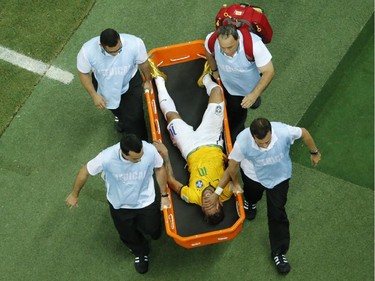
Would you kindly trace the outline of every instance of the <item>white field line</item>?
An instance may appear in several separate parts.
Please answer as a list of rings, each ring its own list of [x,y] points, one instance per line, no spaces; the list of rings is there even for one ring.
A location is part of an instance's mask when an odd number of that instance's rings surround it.
[[[0,59],[35,73],[46,76],[50,78],[61,82],[65,84],[71,83],[74,78],[73,74],[69,72],[37,60],[31,58],[6,48],[0,45]]]

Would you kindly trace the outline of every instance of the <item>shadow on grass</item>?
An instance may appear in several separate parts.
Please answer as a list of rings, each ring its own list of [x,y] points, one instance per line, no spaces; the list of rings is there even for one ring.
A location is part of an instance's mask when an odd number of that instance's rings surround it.
[[[318,168],[321,171],[356,184],[372,189],[374,185],[374,134],[374,67],[374,15],[372,15],[352,46],[344,57],[315,100],[311,105],[297,126],[308,128],[322,154],[322,160]],[[293,145],[291,156],[294,161],[304,165],[310,165],[307,149],[301,141]]]

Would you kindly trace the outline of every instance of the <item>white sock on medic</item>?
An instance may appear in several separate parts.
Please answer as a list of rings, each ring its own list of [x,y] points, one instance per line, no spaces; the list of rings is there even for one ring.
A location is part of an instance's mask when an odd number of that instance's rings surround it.
[[[209,96],[210,96],[210,94],[213,88],[219,86],[218,84],[213,81],[212,80],[210,75],[208,74],[206,74],[203,78],[203,80],[202,81],[206,88],[206,91]]]
[[[157,87],[158,93],[159,105],[161,110],[164,115],[164,116],[166,120],[166,114],[169,112],[177,112],[174,102],[170,96],[167,90],[165,85],[165,81],[162,77],[158,76],[157,78],[156,76],[155,82]]]

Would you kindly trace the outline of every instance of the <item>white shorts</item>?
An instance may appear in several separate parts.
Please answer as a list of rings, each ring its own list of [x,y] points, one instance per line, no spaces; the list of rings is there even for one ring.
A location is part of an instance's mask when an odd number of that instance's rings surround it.
[[[181,119],[175,119],[170,122],[167,127],[172,141],[179,149],[185,160],[188,154],[200,146],[209,145],[218,145],[223,146],[223,139],[222,135],[223,127],[224,102],[219,104],[215,103],[209,103],[203,116],[202,121],[198,128],[194,132],[194,128]]]

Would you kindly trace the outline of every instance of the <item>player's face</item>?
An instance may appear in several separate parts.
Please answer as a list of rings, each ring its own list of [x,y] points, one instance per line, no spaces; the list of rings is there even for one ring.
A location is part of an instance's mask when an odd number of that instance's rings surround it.
[[[205,204],[210,196],[214,193],[214,188],[210,187],[209,187],[205,189],[202,194],[202,210],[205,215],[208,216],[212,215],[216,213],[220,210],[221,204],[221,202],[216,203],[218,204],[213,204],[206,206],[206,204]]]
[[[231,35],[229,36],[219,36],[218,38],[220,47],[222,52],[226,53],[224,54],[230,57],[233,57],[236,52],[238,48],[239,40],[233,39],[235,38]]]
[[[143,148],[142,149],[139,153],[137,153],[133,151],[129,151],[129,154],[127,155],[126,156],[123,152],[122,154],[123,158],[134,163],[140,162],[142,157],[144,153]]]
[[[254,135],[254,139],[257,145],[261,148],[267,148],[269,145],[270,144],[272,135],[270,131],[269,131],[263,139],[259,139],[255,136]]]

